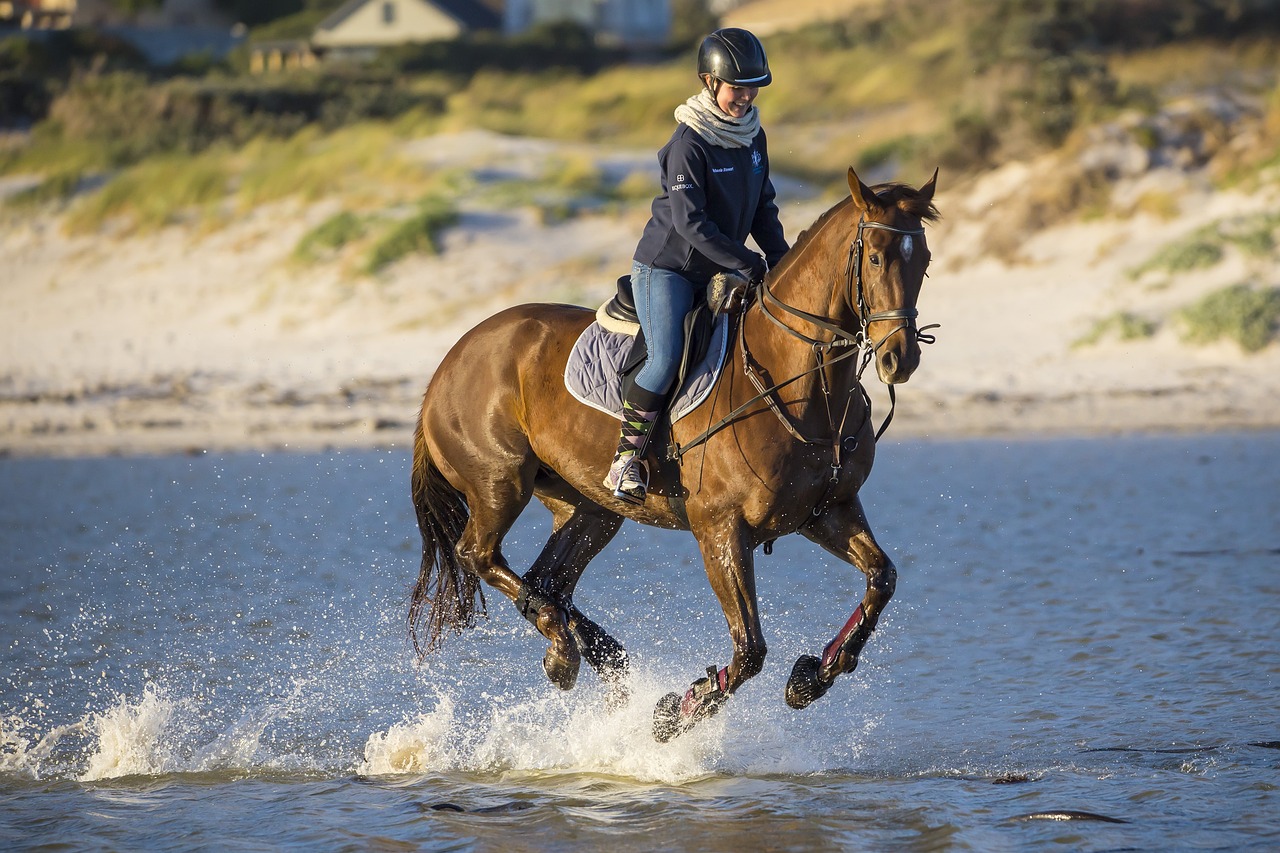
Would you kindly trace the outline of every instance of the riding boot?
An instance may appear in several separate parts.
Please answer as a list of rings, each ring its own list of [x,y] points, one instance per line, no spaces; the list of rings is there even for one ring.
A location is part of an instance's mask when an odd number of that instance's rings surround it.
[[[655,394],[639,386],[634,386],[623,404],[621,433],[617,449],[604,484],[617,498],[635,505],[643,504],[648,489],[648,468],[644,458],[652,431],[665,401],[664,395]]]

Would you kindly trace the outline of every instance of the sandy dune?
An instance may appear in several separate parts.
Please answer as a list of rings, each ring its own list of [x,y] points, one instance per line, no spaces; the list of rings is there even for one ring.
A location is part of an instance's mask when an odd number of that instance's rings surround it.
[[[477,320],[506,305],[527,301],[600,302],[614,277],[624,272],[646,213],[640,208],[543,226],[530,210],[465,205],[461,224],[446,234],[441,255],[404,260],[374,280],[345,273],[339,263],[301,269],[288,258],[301,236],[337,209],[329,202],[307,207],[287,204],[261,209],[218,232],[202,235],[177,226],[143,238],[67,237],[54,215],[9,221],[0,236],[0,288],[4,333],[0,346],[0,452],[17,455],[187,451],[200,449],[407,446],[421,390],[450,344]],[[1064,226],[1032,235],[1021,247],[1023,262],[1007,266],[982,253],[980,236],[1007,197],[1036,176],[1036,165],[1012,163],[974,186],[950,187],[944,173],[938,203],[945,218],[928,236],[935,260],[921,303],[922,323],[942,323],[918,373],[902,388],[891,437],[1072,434],[1280,427],[1280,345],[1246,356],[1233,344],[1187,347],[1168,325],[1150,339],[1072,347],[1099,319],[1123,310],[1160,316],[1206,292],[1260,274],[1276,285],[1280,275],[1236,255],[1192,275],[1132,280],[1127,272],[1164,245],[1227,215],[1280,209],[1275,186],[1246,195],[1197,189],[1195,180],[1178,179],[1182,215],[1167,220],[1139,214]],[[554,143],[472,132],[413,143],[413,154],[434,165],[534,170],[564,149]],[[783,182],[784,221],[792,238],[828,205]],[[651,168],[652,152],[594,152],[618,172]]]

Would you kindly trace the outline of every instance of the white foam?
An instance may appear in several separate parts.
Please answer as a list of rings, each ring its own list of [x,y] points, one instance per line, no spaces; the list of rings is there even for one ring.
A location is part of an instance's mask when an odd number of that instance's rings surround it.
[[[652,708],[670,680],[631,678],[629,699],[611,702],[602,689],[580,688],[570,693],[554,693],[540,687],[521,697],[495,697],[468,716],[459,714],[452,699],[442,697],[434,709],[369,735],[358,772],[374,775],[443,772],[458,770],[477,772],[582,772],[625,778],[641,782],[677,784],[715,773],[722,754],[727,722],[723,716],[700,723],[695,734],[661,745],[652,737]]]
[[[123,697],[104,712],[91,715],[86,726],[96,739],[96,750],[89,758],[87,768],[80,778],[84,781],[94,781],[130,775],[153,775],[174,770],[174,761],[166,736],[178,705],[148,684],[141,699],[132,703]]]

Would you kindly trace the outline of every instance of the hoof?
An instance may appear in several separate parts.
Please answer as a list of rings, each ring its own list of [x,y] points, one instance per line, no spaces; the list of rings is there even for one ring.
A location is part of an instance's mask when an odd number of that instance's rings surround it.
[[[654,711],[653,732],[656,742],[665,743],[684,733],[701,721],[715,715],[727,700],[729,693],[724,689],[725,671],[709,667],[707,677],[696,681],[683,696],[671,692],[658,701]]]
[[[823,682],[819,676],[821,661],[818,657],[811,655],[802,655],[795,663],[786,687],[785,698],[787,705],[796,710],[803,709],[825,694],[833,682]]]
[[[569,690],[575,685],[581,662],[581,654],[568,629],[564,613],[559,607],[553,604],[548,604],[539,609],[535,626],[551,643],[544,656],[543,666],[549,680],[562,690]]]
[[[682,726],[680,713],[681,699],[679,694],[672,692],[661,698],[655,707],[653,718],[653,735],[655,740],[660,743],[667,743],[685,730],[688,726]]]
[[[580,667],[581,657],[575,652],[567,657],[556,654],[553,648],[548,648],[543,659],[543,668],[549,680],[560,689],[566,691],[571,689],[575,686]]]

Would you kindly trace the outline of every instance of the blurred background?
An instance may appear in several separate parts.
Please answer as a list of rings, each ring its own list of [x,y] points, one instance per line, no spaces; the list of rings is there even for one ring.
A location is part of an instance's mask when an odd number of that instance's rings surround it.
[[[446,349],[471,323],[509,303],[533,300],[598,305],[628,262],[657,186],[656,152],[673,130],[672,109],[696,90],[694,55],[701,36],[717,26],[745,26],[763,37],[777,81],[759,98],[789,237],[842,196],[849,165],[867,181],[922,183],[939,167],[943,222],[929,234],[936,264],[921,309],[945,326],[940,355],[919,372],[920,405],[900,413],[899,428],[917,432],[1275,426],[1280,240],[1280,0],[822,0],[18,0],[0,0],[0,451],[20,454],[287,444],[402,444],[423,384]]]

